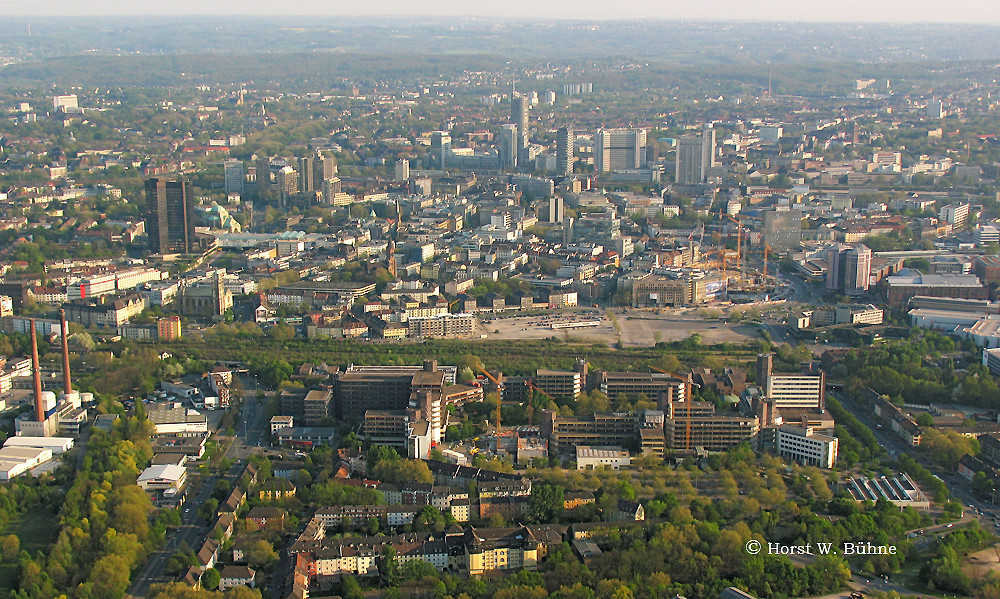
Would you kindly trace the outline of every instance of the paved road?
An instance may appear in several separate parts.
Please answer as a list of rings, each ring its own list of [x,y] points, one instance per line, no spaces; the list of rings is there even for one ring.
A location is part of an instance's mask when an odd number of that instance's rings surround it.
[[[263,442],[266,434],[265,408],[256,402],[256,391],[252,384],[247,384],[247,398],[243,404],[240,423],[235,427],[236,437],[224,452],[223,457],[235,461],[224,475],[213,474],[204,479],[201,487],[186,504],[191,509],[182,513],[182,526],[167,532],[167,540],[163,547],[151,556],[145,565],[134,577],[126,597],[131,598],[145,597],[151,583],[168,582],[175,579],[165,576],[164,571],[168,559],[185,544],[197,552],[211,530],[208,523],[197,514],[197,508],[209,500],[218,481],[223,478],[231,484],[235,483],[245,467],[246,459],[262,450],[258,444]]]
[[[126,597],[145,597],[150,585],[157,582],[167,582],[173,579],[165,576],[164,572],[168,558],[178,551],[184,543],[197,552],[209,530],[203,519],[197,515],[195,508],[182,514],[182,527],[167,532],[167,541],[162,548],[151,556],[143,568],[134,577]],[[212,475],[203,481],[201,489],[186,505],[199,506],[206,502],[211,496],[216,483],[219,479],[218,475]],[[234,476],[241,471],[242,465],[235,462],[228,475]]]
[[[966,482],[953,472],[949,472],[927,458],[924,453],[907,445],[896,435],[886,428],[879,428],[874,413],[853,399],[842,393],[832,394],[843,406],[863,423],[871,429],[879,443],[893,454],[907,453],[927,469],[944,481],[954,499],[962,503],[965,508],[965,516],[962,521],[977,520],[983,528],[1000,532],[1000,528],[994,523],[1000,516],[1000,510],[995,506],[983,501],[972,493]]]

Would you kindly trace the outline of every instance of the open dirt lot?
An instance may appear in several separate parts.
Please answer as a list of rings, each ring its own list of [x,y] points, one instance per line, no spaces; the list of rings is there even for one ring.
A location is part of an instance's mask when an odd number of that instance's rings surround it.
[[[741,342],[761,337],[756,326],[736,324],[725,324],[718,320],[702,319],[693,311],[658,314],[631,310],[625,314],[619,310],[612,312],[615,320],[610,319],[608,311],[594,309],[553,311],[539,316],[502,316],[495,319],[485,315],[481,320],[481,332],[488,339],[539,339],[552,337],[569,338],[585,342],[612,344],[617,343],[619,332],[614,324],[616,320],[624,346],[650,346],[659,341],[667,342],[681,340],[697,333],[705,344],[725,342]],[[592,321],[600,321],[599,326],[561,329],[553,330],[551,324]]]

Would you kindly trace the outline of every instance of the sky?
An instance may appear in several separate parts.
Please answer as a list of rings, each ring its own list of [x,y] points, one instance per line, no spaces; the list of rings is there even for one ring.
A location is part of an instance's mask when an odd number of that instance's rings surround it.
[[[630,19],[693,19],[779,21],[1000,23],[1000,3],[995,0],[950,0],[943,3],[936,0],[744,0],[421,0],[255,0],[67,0],[0,0],[0,16],[34,16],[57,15],[68,16],[133,15],[318,15],[341,16],[469,16],[548,19],[565,18],[587,20]]]

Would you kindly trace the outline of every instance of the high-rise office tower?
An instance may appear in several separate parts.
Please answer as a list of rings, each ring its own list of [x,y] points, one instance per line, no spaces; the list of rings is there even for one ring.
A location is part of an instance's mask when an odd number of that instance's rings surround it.
[[[267,157],[258,157],[255,162],[256,180],[256,190],[258,194],[262,196],[266,195],[270,192],[272,180],[271,167],[271,160]]]
[[[316,179],[315,170],[317,159],[313,156],[303,157],[298,158],[297,164],[298,184],[297,182],[298,191],[304,193],[308,193],[316,190],[315,183]]]
[[[342,182],[338,177],[334,176],[324,180],[322,187],[321,188],[322,197],[321,202],[327,205],[331,205],[335,204],[336,196],[342,192]]]
[[[756,372],[756,383],[762,390],[767,388],[767,379],[772,375],[773,363],[773,354],[769,353],[761,353],[757,355]]]
[[[559,175],[564,175],[568,176],[572,174],[574,163],[574,155],[575,133],[572,127],[564,127],[557,130],[556,149],[556,170]],[[558,222],[562,220],[559,219],[553,222]]]
[[[702,139],[702,161],[703,167],[706,171],[706,179],[707,177],[707,170],[716,166],[716,131],[711,123],[703,124]]]
[[[866,246],[862,244],[853,247],[845,244],[837,244],[827,249],[827,261],[829,265],[826,283],[828,289],[836,291],[843,291],[849,295],[863,295],[869,290],[871,273],[872,251]]]
[[[704,171],[702,159],[702,138],[697,135],[682,135],[678,141],[677,145],[675,163],[675,182],[680,185],[695,185],[704,182]]]
[[[866,293],[870,286],[872,251],[866,245],[858,245],[846,253],[846,267],[844,287],[845,292],[849,295],[862,295]]]
[[[187,180],[171,181],[156,178],[152,178],[146,181],[145,189],[146,197],[146,228],[149,239],[150,250],[156,254],[181,253],[191,253],[195,242],[194,229],[194,194],[191,182]]]
[[[518,136],[518,143],[517,148],[519,152],[528,146],[529,131],[528,110],[529,112],[530,98],[515,92],[512,96],[511,111],[511,123],[517,126]]]
[[[288,201],[289,197],[299,192],[298,186],[299,180],[298,175],[293,167],[289,166],[284,166],[276,171],[275,178],[280,204],[282,206],[286,206]]]
[[[797,209],[791,210],[770,210],[763,213],[762,237],[765,244],[769,245],[772,250],[783,251],[797,248],[802,239],[802,211]]]
[[[636,169],[642,167],[646,161],[646,131],[642,129],[599,129],[594,137],[594,161],[596,172],[601,173],[629,169]]]
[[[224,186],[227,194],[242,194],[244,181],[244,165],[242,161],[238,160],[227,160],[224,164]]]
[[[851,246],[837,243],[826,249],[826,257],[828,265],[826,280],[826,288],[832,290],[843,290],[844,286],[846,270],[846,253],[851,250]]]
[[[562,197],[554,196],[548,199],[548,207],[547,222],[554,223],[561,223],[565,216],[565,203]]]
[[[684,135],[679,139],[676,152],[675,165],[675,182],[682,185],[694,185],[703,183],[707,180],[709,168],[716,166],[715,152],[716,140],[714,127],[710,124],[706,124],[699,135]]]
[[[512,124],[505,124],[501,126],[499,145],[499,166],[500,170],[507,170],[517,167],[518,143],[518,130],[516,125]]]
[[[431,136],[431,156],[432,166],[442,169],[447,168],[449,157],[450,159],[452,140],[450,134],[443,131],[434,131]]]
[[[329,156],[321,154],[317,154],[314,165],[314,185],[313,190],[318,191],[322,190],[323,182],[336,176],[338,172],[336,160],[333,156]]]

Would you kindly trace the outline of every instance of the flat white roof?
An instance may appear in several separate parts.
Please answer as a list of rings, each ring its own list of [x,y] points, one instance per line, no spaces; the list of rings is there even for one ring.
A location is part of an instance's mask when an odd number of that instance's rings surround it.
[[[137,482],[156,480],[171,480],[175,481],[180,479],[185,473],[185,468],[180,466],[172,465],[155,465],[148,468],[139,475]]]
[[[37,459],[46,454],[51,455],[51,450],[46,448],[18,447],[5,447],[0,450],[0,460],[19,461],[32,461]]]
[[[75,444],[75,439],[68,437],[38,437],[17,436],[8,438],[4,442],[3,447],[29,447],[49,449],[56,453],[60,453],[69,449]]]
[[[626,458],[630,456],[629,452],[620,447],[610,446],[596,447],[598,446],[576,446],[576,454],[578,458],[582,457],[587,458]]]

